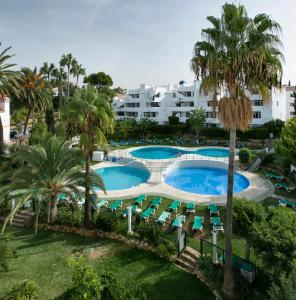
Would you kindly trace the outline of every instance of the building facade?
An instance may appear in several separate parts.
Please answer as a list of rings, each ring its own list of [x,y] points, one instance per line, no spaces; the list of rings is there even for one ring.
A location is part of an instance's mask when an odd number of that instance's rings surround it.
[[[112,100],[117,119],[128,118],[133,118],[140,119],[146,117],[153,119],[159,124],[167,124],[169,116],[178,116],[181,122],[186,122],[192,111],[196,108],[200,107],[204,109],[207,115],[205,127],[220,127],[220,123],[216,113],[213,111],[212,100],[212,95],[203,95],[199,92],[201,81],[196,80],[191,86],[184,83],[177,85],[151,86],[143,84],[137,89],[129,90],[124,97],[116,97]],[[248,93],[248,96],[251,101],[253,110],[253,117],[252,126],[260,126],[269,121],[276,119],[287,120],[288,116],[291,116],[291,108],[294,109],[290,104],[292,98],[288,94],[288,90],[293,87],[283,87],[283,90],[271,90],[271,100],[268,104],[264,104],[262,99],[259,95]]]
[[[2,124],[3,130],[3,138],[6,143],[10,141],[10,108],[9,99],[7,98],[3,99],[0,99],[0,116]]]

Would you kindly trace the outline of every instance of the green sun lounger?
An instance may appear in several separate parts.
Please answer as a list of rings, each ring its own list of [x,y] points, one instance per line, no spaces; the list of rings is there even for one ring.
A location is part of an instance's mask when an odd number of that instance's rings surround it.
[[[161,198],[159,197],[154,197],[153,200],[150,205],[151,208],[157,208],[161,202]]]
[[[122,206],[122,201],[118,200],[114,201],[111,205],[110,204],[108,208],[112,211],[116,211],[117,209],[118,208]]]
[[[180,207],[181,203],[180,201],[174,200],[170,205],[168,208],[168,209],[173,211],[177,211],[178,207]]]
[[[59,194],[58,193],[57,200],[59,201],[63,201],[67,200],[67,194],[63,193]]]
[[[279,205],[281,206],[288,207],[292,208],[296,210],[296,202],[288,201],[290,200],[280,199],[279,201]]]
[[[159,217],[158,217],[157,221],[162,224],[163,224],[170,218],[171,214],[171,213],[164,211],[164,213],[163,211]]]
[[[192,227],[192,231],[196,231],[198,230],[202,231],[203,229],[203,224],[204,218],[200,216],[195,216],[194,218],[194,222]]]
[[[219,211],[216,205],[217,204],[210,204],[208,207],[208,208],[210,212],[210,216],[219,216]]]
[[[219,230],[224,231],[223,227],[223,223],[221,222],[220,217],[212,217],[211,216],[210,221],[213,227],[213,230]]]
[[[278,189],[284,189],[288,192],[290,192],[296,189],[296,187],[291,186],[284,182],[279,182],[275,184],[275,187]]]
[[[181,226],[182,228],[182,224],[185,223],[185,218],[187,218],[183,215],[177,215],[177,216],[174,220],[172,226],[173,227],[175,228],[180,226],[179,221],[181,218]]]
[[[96,206],[97,210],[98,209],[100,208],[108,205],[108,201],[106,200],[102,200],[98,202]]]
[[[189,213],[194,213],[195,211],[195,204],[193,203],[187,203],[186,206],[186,212]]]
[[[146,219],[150,217],[155,213],[155,209],[150,207],[146,209],[142,214],[142,218]]]
[[[269,179],[283,180],[284,178],[284,176],[279,175],[272,173],[266,173],[266,175],[265,176]]]
[[[124,218],[125,217],[128,215],[128,208],[126,208],[123,212],[122,214]],[[134,212],[138,209],[137,205],[131,205],[132,211],[133,212]]]
[[[142,204],[146,199],[146,195],[141,195],[138,197],[137,198],[134,202],[135,205],[142,205]]]

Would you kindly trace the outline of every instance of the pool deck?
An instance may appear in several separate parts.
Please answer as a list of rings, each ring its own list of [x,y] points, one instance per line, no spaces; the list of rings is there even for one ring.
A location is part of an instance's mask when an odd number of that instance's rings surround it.
[[[142,194],[165,197],[172,199],[180,200],[184,202],[193,202],[197,204],[203,204],[214,203],[222,205],[225,205],[226,201],[226,195],[203,195],[186,192],[175,188],[165,183],[163,179],[166,172],[169,168],[174,167],[175,164],[184,163],[192,164],[199,163],[210,166],[220,165],[224,164],[224,168],[228,162],[228,158],[212,158],[194,154],[190,154],[182,155],[177,158],[155,160],[157,159],[141,159],[132,157],[129,152],[139,148],[139,147],[122,150],[118,150],[111,152],[111,155],[122,158],[116,162],[103,162],[92,166],[91,168],[93,169],[116,166],[130,165],[134,163],[141,163],[144,167],[150,171],[150,177],[147,183],[144,183],[132,188],[124,190],[107,191],[106,195],[101,191],[96,192],[98,197],[111,200],[120,199],[127,199],[134,198]],[[250,184],[248,188],[238,193],[234,193],[234,197],[244,198],[249,200],[260,201],[273,195],[274,191],[274,186],[266,179],[262,176],[252,173],[239,170],[235,171],[248,179]],[[201,147],[191,147],[192,150],[201,149]],[[176,148],[183,149],[182,147],[178,147]]]

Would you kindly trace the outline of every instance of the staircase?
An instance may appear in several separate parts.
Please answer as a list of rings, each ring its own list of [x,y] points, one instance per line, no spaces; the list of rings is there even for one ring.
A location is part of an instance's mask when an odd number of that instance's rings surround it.
[[[20,227],[24,227],[28,225],[33,219],[35,215],[35,213],[31,211],[27,210],[19,210],[15,215],[12,221],[11,225],[13,226]]]
[[[175,260],[175,264],[179,267],[187,272],[192,274],[196,274],[197,272],[197,259],[199,256],[200,255],[199,252],[189,247],[186,247],[186,248],[179,257]]]

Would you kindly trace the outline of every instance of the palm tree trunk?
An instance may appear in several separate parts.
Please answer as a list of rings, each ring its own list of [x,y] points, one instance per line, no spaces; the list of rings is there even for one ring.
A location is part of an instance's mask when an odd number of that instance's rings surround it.
[[[29,106],[26,118],[24,125],[24,127],[23,134],[26,135],[27,128],[30,115],[31,115],[31,109]]]
[[[232,298],[234,294],[234,283],[233,279],[232,258],[232,211],[233,193],[234,171],[234,153],[235,149],[236,129],[234,128],[230,130],[229,156],[228,169],[228,188],[227,193],[226,216],[226,252],[224,278],[223,288],[224,292],[228,297]]]
[[[4,141],[3,130],[3,126],[1,116],[0,117],[0,158],[3,155],[4,151]]]
[[[245,247],[246,245],[245,252],[245,258],[248,262],[250,259],[250,252],[251,248],[250,250],[250,244],[248,240],[246,240],[246,244]]]
[[[84,219],[84,223],[85,227],[90,228],[92,225],[92,215],[91,211],[92,209],[92,205],[90,199],[90,188],[88,180],[90,169],[90,162],[89,155],[86,160],[85,171],[86,180],[85,191],[85,202]]]
[[[57,217],[57,204],[55,200],[52,200],[50,206],[51,204],[50,209],[50,218],[49,223],[54,223],[56,221]]]

